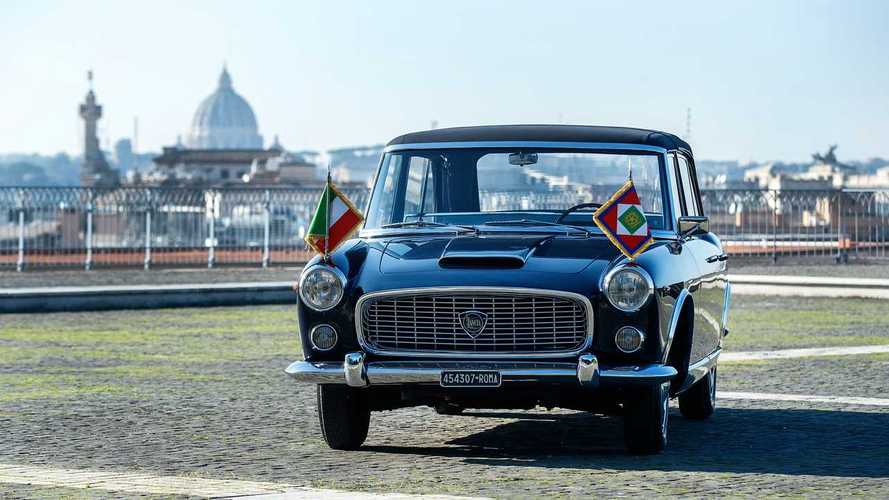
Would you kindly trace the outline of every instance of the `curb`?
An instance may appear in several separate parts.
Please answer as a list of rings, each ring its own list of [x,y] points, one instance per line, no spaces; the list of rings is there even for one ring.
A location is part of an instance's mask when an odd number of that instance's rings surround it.
[[[19,313],[162,308],[191,307],[210,307],[277,304],[296,304],[296,293],[291,282],[267,282],[263,283],[241,283],[162,285],[68,287],[0,289],[0,313]]]
[[[889,279],[855,278],[819,277],[809,276],[763,275],[731,274],[727,278],[734,284],[789,286],[826,287],[889,289]]]

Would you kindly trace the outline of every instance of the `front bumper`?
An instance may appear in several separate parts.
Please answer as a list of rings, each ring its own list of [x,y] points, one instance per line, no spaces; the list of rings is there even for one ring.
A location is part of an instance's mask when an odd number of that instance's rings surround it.
[[[572,383],[591,388],[601,385],[638,385],[657,384],[671,380],[678,373],[674,367],[657,364],[634,366],[600,367],[596,356],[592,354],[581,354],[577,363],[524,361],[368,361],[364,352],[354,352],[346,355],[343,363],[297,361],[286,367],[285,372],[299,382],[322,384],[346,384],[353,387],[365,387],[374,385],[439,384],[443,370],[499,370],[503,384],[535,382],[554,383]]]

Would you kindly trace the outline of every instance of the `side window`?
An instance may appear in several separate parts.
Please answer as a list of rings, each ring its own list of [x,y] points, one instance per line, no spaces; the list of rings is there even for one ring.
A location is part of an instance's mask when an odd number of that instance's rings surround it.
[[[684,215],[695,216],[701,215],[700,206],[696,190],[696,184],[692,174],[690,166],[687,159],[682,155],[677,155],[678,162],[677,163],[684,201],[684,207],[685,211]]]
[[[427,158],[419,157],[411,157],[408,168],[408,174],[406,182],[405,202],[404,211],[405,220],[412,220],[414,216],[427,212],[432,204],[430,199],[432,196],[432,192],[429,188],[427,180],[430,178],[430,162]]]
[[[403,155],[389,155],[382,167],[375,185],[371,204],[368,210],[367,219],[368,227],[378,227],[389,223],[401,221],[394,220],[395,204],[395,193],[402,170],[403,159]]]

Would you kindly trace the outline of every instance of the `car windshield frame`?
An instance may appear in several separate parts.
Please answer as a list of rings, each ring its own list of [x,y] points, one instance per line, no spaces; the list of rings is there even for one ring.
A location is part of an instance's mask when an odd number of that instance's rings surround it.
[[[388,159],[392,153],[407,153],[416,150],[428,155],[430,150],[482,149],[490,153],[509,153],[519,151],[529,151],[541,153],[573,153],[631,155],[650,155],[656,157],[658,171],[663,223],[663,228],[651,229],[654,237],[675,238],[677,225],[675,217],[676,211],[673,189],[675,181],[672,177],[667,149],[657,146],[638,144],[529,141],[480,141],[478,142],[441,142],[388,145],[384,150],[379,163],[373,185],[373,190],[365,208],[367,215],[377,193],[377,184]],[[565,232],[553,226],[552,221],[540,219],[541,224],[537,226],[531,224],[486,226],[484,231],[491,229],[498,231],[537,232]],[[543,210],[531,208],[527,210],[507,211],[482,211],[473,213],[489,215],[496,214],[504,216],[493,220],[505,220],[528,219],[522,222],[533,222],[534,218],[526,215],[534,213],[556,214],[559,210]],[[446,229],[428,226],[423,228],[413,227],[409,229],[375,227],[369,228],[366,221],[360,236],[371,236],[403,232],[418,233],[447,231]],[[468,215],[472,213],[448,212],[430,212],[422,215],[456,216]],[[593,224],[583,227],[592,233],[601,234],[599,228]],[[443,221],[451,224],[465,224],[458,219],[449,218]],[[575,223],[569,218],[564,224],[569,227]],[[485,226],[484,222],[480,223],[476,226]]]

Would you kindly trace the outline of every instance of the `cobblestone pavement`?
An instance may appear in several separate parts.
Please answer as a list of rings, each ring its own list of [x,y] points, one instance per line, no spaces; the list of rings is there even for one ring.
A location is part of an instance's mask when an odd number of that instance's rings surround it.
[[[425,407],[373,414],[370,436],[363,451],[347,453],[328,450],[321,441],[311,388],[294,385],[276,370],[287,360],[279,359],[266,364],[230,366],[232,380],[173,386],[146,386],[139,398],[95,396],[63,401],[30,401],[4,405],[0,423],[6,436],[0,447],[2,461],[104,470],[139,470],[157,473],[293,483],[319,487],[410,492],[458,493],[495,496],[580,495],[593,489],[603,495],[655,493],[706,495],[727,492],[753,495],[857,492],[878,496],[889,495],[889,411],[851,406],[732,401],[723,403],[716,417],[708,422],[692,422],[673,414],[669,451],[658,457],[634,457],[623,454],[620,420],[566,411],[543,412],[475,411],[466,416],[442,417]],[[724,386],[757,391],[768,378],[761,374],[753,380],[736,380],[728,369]],[[803,392],[791,382],[782,389],[790,394]],[[852,373],[857,363],[850,359],[843,368]]]
[[[668,450],[659,456],[637,457],[624,453],[620,419],[567,411],[472,411],[463,416],[439,416],[426,407],[374,413],[366,446],[358,452],[329,451],[320,436],[312,387],[296,385],[281,372],[297,353],[287,307],[8,316],[0,333],[0,462],[71,468],[288,483],[323,488],[474,495],[498,497],[620,495],[795,495],[833,497],[855,493],[873,497],[889,497],[889,409],[841,404],[724,400],[714,418],[706,422],[687,421],[672,410]],[[887,354],[720,364],[720,389],[735,391],[883,397],[889,383]],[[0,495],[50,497],[109,497],[104,493],[1,485]]]
[[[34,486],[14,484],[0,484],[0,499],[38,498],[72,500],[107,500],[130,499],[157,500],[183,500],[191,498],[187,496],[123,493],[118,492],[76,488]]]

